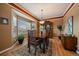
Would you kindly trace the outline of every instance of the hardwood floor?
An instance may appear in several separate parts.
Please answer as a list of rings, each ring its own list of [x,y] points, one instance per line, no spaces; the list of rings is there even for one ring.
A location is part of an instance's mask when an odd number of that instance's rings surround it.
[[[61,40],[60,40],[57,38],[53,38],[52,41],[52,52],[54,56],[78,56],[75,52],[69,51],[64,49],[62,45]]]
[[[49,40],[52,42],[52,56],[78,56],[75,52],[69,51],[64,49],[62,45],[61,40],[60,40],[56,37],[52,39]],[[18,50],[22,50],[23,49],[24,50],[25,49],[26,51],[25,47],[27,44],[26,43],[26,39],[22,45],[18,45],[12,49],[0,55],[3,56],[5,55],[8,56],[11,54],[9,53],[13,54],[12,53],[14,54],[16,50],[19,54]],[[27,53],[22,51],[21,51],[21,53]],[[11,51],[12,51],[13,52],[11,52]],[[17,57],[17,54],[16,55]]]

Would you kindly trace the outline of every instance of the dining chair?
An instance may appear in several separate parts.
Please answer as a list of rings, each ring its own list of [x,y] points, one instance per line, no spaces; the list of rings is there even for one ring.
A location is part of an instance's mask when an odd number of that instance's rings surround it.
[[[30,54],[30,50],[31,46],[33,46],[35,50],[34,54],[36,55],[37,49],[37,45],[38,47],[40,43],[38,39],[35,34],[35,30],[28,30],[28,44],[29,52]]]

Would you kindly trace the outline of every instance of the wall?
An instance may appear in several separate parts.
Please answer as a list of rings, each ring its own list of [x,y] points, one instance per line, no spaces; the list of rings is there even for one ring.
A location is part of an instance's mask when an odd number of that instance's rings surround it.
[[[58,25],[62,24],[63,19],[62,18],[58,18],[56,19],[50,19],[49,21],[53,23],[53,36],[59,36],[60,34],[60,32],[57,27]]]
[[[8,18],[9,24],[7,25],[1,25],[0,23],[0,51],[5,49],[11,46],[12,45],[11,36],[11,9],[8,5],[4,4],[0,4],[0,17]]]
[[[12,7],[7,4],[3,4],[5,3],[1,4],[0,5],[0,17],[3,17],[8,18],[9,24],[7,25],[0,24],[0,51],[4,50],[12,46],[13,44],[12,36],[11,33],[12,27],[11,29],[12,25],[11,27],[12,23],[11,25],[12,15],[12,9],[18,10],[17,9]],[[18,12],[20,12],[26,16],[29,20],[34,21],[37,25],[37,27],[36,25],[37,29],[36,29],[37,33],[36,35],[38,35],[38,31],[39,33],[38,29],[39,27],[38,26],[39,25],[36,19],[34,19],[31,17],[27,15],[20,11]]]
[[[58,23],[59,24],[63,24],[64,27],[65,25],[64,31],[61,33],[65,34],[69,32],[68,31],[67,20],[69,16],[73,16],[73,35],[75,35],[78,39],[77,43],[78,41],[77,46],[78,51],[79,49],[79,4],[75,4],[67,13],[64,17],[59,19],[60,18],[56,19],[50,19],[49,21],[53,22],[53,32],[57,35],[59,35],[60,32],[59,31],[57,28]]]
[[[25,13],[24,13],[18,9],[14,7],[13,8],[17,10],[23,14],[26,15],[29,20],[35,22],[36,24],[36,36],[40,35],[39,34],[39,21],[36,19],[35,19],[27,14]],[[15,4],[24,10],[30,13],[29,11],[28,11],[20,5],[17,3]]]
[[[69,16],[73,16],[73,35],[75,35],[78,39],[77,43],[78,41],[77,47],[79,51],[79,4],[75,4],[67,13],[64,17],[63,20],[63,25],[65,25],[64,33],[65,33],[69,32],[67,31],[68,29],[67,24],[67,20]]]

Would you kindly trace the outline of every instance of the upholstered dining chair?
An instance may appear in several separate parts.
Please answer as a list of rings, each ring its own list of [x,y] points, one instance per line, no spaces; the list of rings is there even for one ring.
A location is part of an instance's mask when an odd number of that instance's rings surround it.
[[[34,53],[36,56],[37,48],[38,44],[39,46],[39,41],[37,37],[36,39],[35,30],[28,30],[28,42],[29,54],[30,52],[30,48],[32,45],[35,49],[35,53]]]
[[[49,45],[49,35],[46,35],[46,31],[41,31],[41,36],[42,40],[41,41],[44,46],[43,47],[44,50],[48,49]],[[44,53],[45,53],[45,52],[44,51]]]

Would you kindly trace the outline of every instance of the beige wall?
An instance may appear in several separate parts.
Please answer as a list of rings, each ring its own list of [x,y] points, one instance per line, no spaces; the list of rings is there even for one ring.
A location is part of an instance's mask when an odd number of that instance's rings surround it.
[[[69,16],[73,16],[73,35],[77,36],[78,40],[77,43],[78,41],[78,45],[77,46],[79,50],[79,4],[75,4],[68,12],[64,17],[63,20],[63,25],[65,25],[64,33],[65,33],[69,32],[67,31],[68,29],[67,24],[67,20]]]
[[[0,23],[0,51],[9,47],[12,45],[11,36],[11,9],[8,5],[4,4],[0,4],[0,17],[8,18],[9,24],[7,25],[1,25]]]
[[[48,20],[52,22],[53,22],[53,32],[57,34],[58,36],[60,32],[59,31],[57,28],[58,23],[59,24],[62,24],[62,22],[64,27],[65,25],[64,31],[61,33],[66,34],[68,33],[68,27],[67,22],[68,24],[67,20],[69,16],[73,16],[73,35],[75,35],[78,39],[77,43],[78,41],[77,47],[79,51],[79,4],[75,4],[67,13],[63,18],[54,19]]]
[[[8,18],[9,24],[8,25],[4,25],[0,24],[0,51],[1,51],[10,47],[13,45],[13,42],[11,34],[11,27],[12,23],[11,25],[12,15],[12,10],[13,8],[7,4],[0,4],[0,17]],[[25,14],[29,19],[29,20],[32,19],[31,21],[33,21],[37,24],[39,24],[37,22],[35,19],[33,19],[29,16]],[[35,31],[39,32],[38,31],[38,25],[37,26],[37,30]],[[37,36],[38,34],[37,32]],[[15,8],[14,7],[14,9],[15,9]],[[16,8],[16,10],[17,10],[17,9]],[[23,12],[23,14],[24,14],[24,13]]]
[[[60,32],[57,27],[58,25],[62,24],[63,19],[62,18],[59,18],[55,19],[50,19],[49,22],[50,20],[53,24],[53,36],[59,36],[60,34]]]

